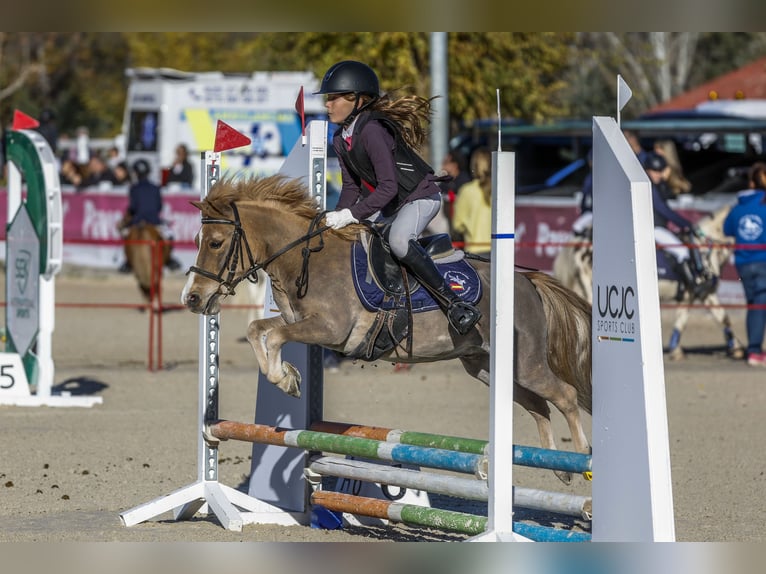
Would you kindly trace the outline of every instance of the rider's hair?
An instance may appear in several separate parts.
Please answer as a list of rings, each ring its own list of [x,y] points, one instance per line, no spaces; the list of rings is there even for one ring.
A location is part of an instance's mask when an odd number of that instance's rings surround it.
[[[749,178],[750,187],[757,189],[766,189],[766,163],[762,162],[756,162],[751,167],[748,174]]]
[[[428,136],[428,127],[431,120],[432,102],[437,96],[427,98],[414,94],[398,95],[404,88],[392,91],[374,99],[366,94],[360,95],[360,99],[365,103],[364,109],[377,111],[385,114],[392,120],[399,125],[402,135],[406,143],[417,150]],[[347,94],[346,98],[353,102],[354,94]]]

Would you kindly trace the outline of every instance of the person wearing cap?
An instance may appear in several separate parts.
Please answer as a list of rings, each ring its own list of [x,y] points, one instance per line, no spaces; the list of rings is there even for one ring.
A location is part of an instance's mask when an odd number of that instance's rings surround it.
[[[417,239],[442,207],[439,184],[444,178],[435,176],[433,168],[415,151],[426,138],[432,100],[415,95],[396,97],[389,93],[381,95],[378,77],[374,70],[362,62],[346,60],[332,65],[324,75],[318,93],[325,96],[329,121],[340,126],[333,136],[333,147],[339,159],[342,181],[340,196],[335,209],[326,215],[326,224],[336,230],[365,219],[391,224],[388,239],[391,253],[416,276],[442,306],[453,328],[461,334],[468,334],[481,318],[481,312],[474,306],[463,301],[451,288]]]
[[[676,299],[680,301],[684,295],[684,289],[688,289],[697,298],[703,298],[712,292],[716,286],[716,278],[707,276],[705,268],[697,249],[691,251],[678,236],[667,227],[670,222],[680,229],[682,234],[702,236],[701,231],[689,220],[672,209],[667,203],[663,185],[666,172],[667,163],[663,156],[654,152],[650,152],[644,157],[643,166],[651,182],[654,217],[655,242],[668,254],[675,271],[681,279]]]

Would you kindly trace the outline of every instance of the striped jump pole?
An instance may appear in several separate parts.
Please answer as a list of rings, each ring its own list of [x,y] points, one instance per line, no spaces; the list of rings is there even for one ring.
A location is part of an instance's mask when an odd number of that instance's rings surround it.
[[[218,421],[208,426],[206,432],[209,436],[222,440],[230,439],[256,443],[298,448],[311,451],[319,451],[378,460],[423,466],[438,469],[470,474],[480,477],[486,477],[488,463],[486,458],[482,455],[408,445],[389,443],[384,441],[303,430],[288,430],[270,426],[229,421]]]
[[[487,481],[389,466],[372,462],[325,456],[320,456],[311,460],[307,470],[321,476],[332,476],[345,479],[376,483],[478,501],[487,502],[489,491]],[[513,487],[513,505],[529,509],[562,514],[590,520],[591,497],[566,494],[519,487]]]
[[[444,435],[426,433],[329,421],[321,421],[311,425],[311,430],[315,431],[423,447],[450,450],[484,455],[488,453],[488,441]],[[527,446],[513,445],[513,464],[536,468],[578,473],[586,473],[591,471],[591,456],[586,454]]]
[[[432,527],[476,536],[485,533],[488,522],[487,517],[458,512],[387,501],[325,491],[316,491],[311,496],[311,503],[334,511],[385,519],[410,525]],[[531,540],[563,542],[568,541],[590,541],[589,533],[544,527],[517,522],[513,522],[513,531]]]

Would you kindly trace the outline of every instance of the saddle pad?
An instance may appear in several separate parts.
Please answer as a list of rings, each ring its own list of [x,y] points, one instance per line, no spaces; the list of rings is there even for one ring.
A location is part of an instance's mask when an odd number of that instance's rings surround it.
[[[393,297],[382,289],[374,278],[369,266],[367,252],[361,242],[357,241],[353,244],[351,252],[352,276],[357,293],[362,304],[370,311],[389,310],[406,306],[406,296]],[[466,260],[462,259],[458,261],[441,263],[435,260],[437,267],[453,290],[463,300],[472,304],[476,303],[481,297],[481,283],[477,272]],[[415,289],[416,285],[410,285],[412,308],[413,312],[422,312],[438,309],[439,305],[425,288]]]

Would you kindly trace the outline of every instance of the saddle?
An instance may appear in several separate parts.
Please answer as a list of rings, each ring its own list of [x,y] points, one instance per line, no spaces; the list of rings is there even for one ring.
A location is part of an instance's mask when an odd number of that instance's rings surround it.
[[[376,313],[374,324],[358,347],[347,355],[351,358],[372,361],[389,352],[399,345],[404,338],[408,337],[408,354],[411,343],[411,314],[439,309],[439,304],[411,273],[394,258],[386,240],[386,231],[373,230],[352,245],[351,258],[353,280],[358,297],[365,308]],[[466,302],[475,303],[481,298],[481,283],[477,271],[465,260],[463,251],[454,249],[447,233],[420,238],[418,241],[432,258],[452,288]]]

